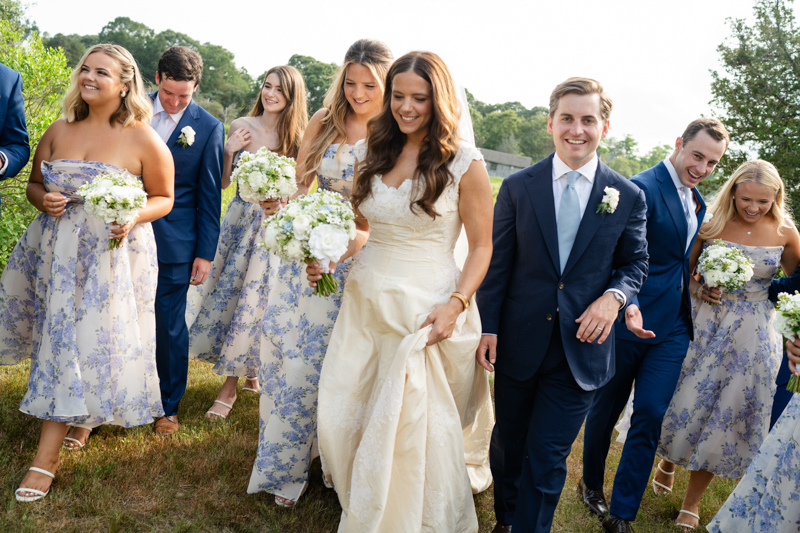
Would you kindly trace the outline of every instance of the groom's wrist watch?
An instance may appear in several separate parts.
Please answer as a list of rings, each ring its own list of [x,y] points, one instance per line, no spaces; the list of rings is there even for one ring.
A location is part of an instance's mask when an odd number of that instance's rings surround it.
[[[617,301],[618,301],[620,309],[622,309],[623,305],[625,304],[625,300],[624,296],[619,293],[619,292],[612,290],[610,291]]]

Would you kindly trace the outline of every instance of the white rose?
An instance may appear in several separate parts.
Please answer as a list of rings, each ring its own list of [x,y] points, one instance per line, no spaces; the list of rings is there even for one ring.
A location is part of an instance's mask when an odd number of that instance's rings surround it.
[[[279,232],[274,226],[268,225],[265,230],[264,235],[264,243],[267,249],[271,251],[277,250],[279,246],[277,239]]]
[[[352,220],[348,220],[347,223],[348,236],[350,240],[351,240],[355,239],[357,234],[356,229],[356,225],[354,221]]]
[[[318,226],[312,230],[308,241],[309,251],[312,256],[319,261],[326,260],[336,262],[346,253],[348,247],[349,239],[348,232],[340,228],[326,224]]]
[[[608,203],[609,207],[612,212],[617,208],[619,201],[619,191],[611,187],[607,187],[603,189],[605,194],[604,198],[604,202]]]
[[[704,224],[710,222],[713,218],[714,214],[710,212],[707,211],[704,216],[702,223]]]
[[[311,220],[308,216],[304,214],[300,214],[294,218],[293,223],[293,231],[295,238],[303,240],[307,237],[309,232],[311,229]]]
[[[295,168],[290,165],[284,165],[280,167],[280,172],[282,176],[290,177],[291,178],[295,178]]]
[[[299,240],[293,239],[285,246],[285,251],[288,257],[293,260],[301,260],[304,258],[304,254],[302,244]]]

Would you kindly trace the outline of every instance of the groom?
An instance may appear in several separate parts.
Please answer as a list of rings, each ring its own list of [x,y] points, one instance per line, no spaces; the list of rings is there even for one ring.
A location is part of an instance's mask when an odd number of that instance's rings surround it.
[[[494,250],[489,269],[477,296],[484,331],[476,356],[479,364],[491,372],[495,364],[496,423],[490,456],[495,485],[496,532],[548,532],[566,477],[566,460],[596,391],[614,374],[614,323],[621,309],[637,294],[647,273],[646,210],[644,194],[634,185],[599,161],[595,150],[607,134],[612,103],[597,80],[570,77],[551,93],[548,132],[553,135],[556,153],[503,181],[494,212],[493,242]]]
[[[166,143],[173,155],[175,166],[175,200],[173,209],[168,215],[152,223],[157,245],[159,273],[156,297],[156,361],[165,416],[156,419],[154,433],[163,436],[173,435],[178,429],[178,406],[186,387],[188,368],[188,331],[185,319],[186,298],[189,285],[199,285],[205,281],[215,254],[220,230],[221,184],[224,138],[224,125],[191,100],[202,78],[203,64],[201,56],[187,47],[175,46],[164,52],[159,60],[156,76],[158,91],[151,95],[154,105],[154,117],[151,125]]]
[[[626,324],[616,325],[616,371],[612,379],[598,391],[587,417],[584,436],[583,475],[577,490],[590,511],[602,518],[605,531],[623,533],[632,531],[629,523],[635,519],[648,481],[660,436],[662,420],[672,398],[693,333],[689,293],[689,257],[707,207],[695,187],[713,172],[726,151],[729,137],[722,123],[712,118],[701,118],[691,122],[675,143],[675,150],[666,160],[630,179],[645,193],[647,209],[647,238],[649,245],[649,274],[638,295],[627,308],[625,314]],[[610,512],[603,493],[605,466],[613,428],[627,402],[635,381],[634,407],[631,424],[614,481]],[[672,489],[661,483],[663,493]]]

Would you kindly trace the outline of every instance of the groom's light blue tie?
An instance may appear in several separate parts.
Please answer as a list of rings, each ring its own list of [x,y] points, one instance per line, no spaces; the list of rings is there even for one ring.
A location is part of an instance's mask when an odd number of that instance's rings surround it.
[[[559,244],[560,267],[562,273],[569,257],[581,220],[581,215],[579,199],[575,187],[575,183],[581,175],[578,171],[571,171],[567,173],[568,183],[562,194],[559,209],[557,225]]]

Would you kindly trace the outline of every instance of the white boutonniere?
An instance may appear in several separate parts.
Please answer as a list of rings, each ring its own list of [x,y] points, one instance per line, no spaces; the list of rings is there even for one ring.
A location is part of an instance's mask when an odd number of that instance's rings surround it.
[[[194,143],[195,137],[195,131],[189,126],[185,126],[187,127],[182,128],[181,133],[177,141],[181,146],[186,147],[190,146]]]
[[[598,204],[596,212],[604,214],[609,213],[614,213],[618,205],[620,192],[616,189],[611,187],[604,187],[604,195],[600,204]]]
[[[702,223],[704,224],[710,222],[713,218],[714,214],[710,212],[707,211],[704,216]]]

